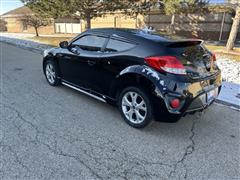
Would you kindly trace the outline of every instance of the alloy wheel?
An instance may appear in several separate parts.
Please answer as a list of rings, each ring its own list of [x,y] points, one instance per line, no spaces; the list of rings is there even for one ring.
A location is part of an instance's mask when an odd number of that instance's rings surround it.
[[[131,123],[138,124],[142,123],[145,119],[147,114],[147,109],[146,104],[143,98],[136,92],[131,91],[126,93],[125,93],[122,99],[121,105],[122,109],[124,115]]]
[[[44,71],[46,71],[46,75],[47,79],[49,82],[49,83],[54,84],[56,76],[55,70],[52,64],[48,63],[46,66],[46,70]]]

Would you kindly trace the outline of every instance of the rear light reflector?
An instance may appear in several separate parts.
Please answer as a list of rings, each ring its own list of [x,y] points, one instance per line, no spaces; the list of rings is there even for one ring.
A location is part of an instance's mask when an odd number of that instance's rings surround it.
[[[216,61],[216,56],[213,52],[212,57],[213,61]]]
[[[154,57],[146,57],[145,60],[148,65],[158,70],[168,72],[168,73],[184,75],[186,74],[186,70],[181,62],[174,56],[158,56]]]
[[[173,108],[178,108],[180,105],[180,100],[176,98],[176,99],[171,100],[170,102],[170,106]]]

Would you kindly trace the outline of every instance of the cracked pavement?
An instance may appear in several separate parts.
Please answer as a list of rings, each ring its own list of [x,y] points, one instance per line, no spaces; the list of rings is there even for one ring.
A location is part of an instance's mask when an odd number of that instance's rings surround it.
[[[240,123],[240,115],[238,111],[222,105],[214,104],[204,112],[186,116],[177,123],[167,123],[155,122],[146,128],[138,130],[125,124],[116,108],[98,101],[66,87],[52,87],[47,84],[42,72],[42,55],[7,44],[0,43],[1,65],[0,78],[1,82],[0,97],[0,108],[1,112],[0,121],[0,179],[240,179],[239,169],[240,163],[239,149]]]

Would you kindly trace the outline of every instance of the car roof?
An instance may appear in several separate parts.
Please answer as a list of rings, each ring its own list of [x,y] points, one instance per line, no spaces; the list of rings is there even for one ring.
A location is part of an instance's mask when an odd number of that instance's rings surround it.
[[[168,38],[160,35],[159,34],[155,34],[150,31],[149,31],[142,29],[121,28],[97,28],[95,29],[91,29],[86,31],[86,32],[91,33],[101,33],[110,35],[113,37],[118,37],[135,40],[135,41],[144,40],[155,42],[168,42],[172,40]]]

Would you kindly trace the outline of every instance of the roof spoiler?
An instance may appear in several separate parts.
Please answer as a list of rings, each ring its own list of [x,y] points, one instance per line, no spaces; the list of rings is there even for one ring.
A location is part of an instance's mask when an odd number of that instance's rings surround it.
[[[176,41],[172,41],[167,44],[167,47],[171,47],[176,48],[185,47],[198,45],[203,43],[203,40],[197,39],[185,39],[187,40]]]

